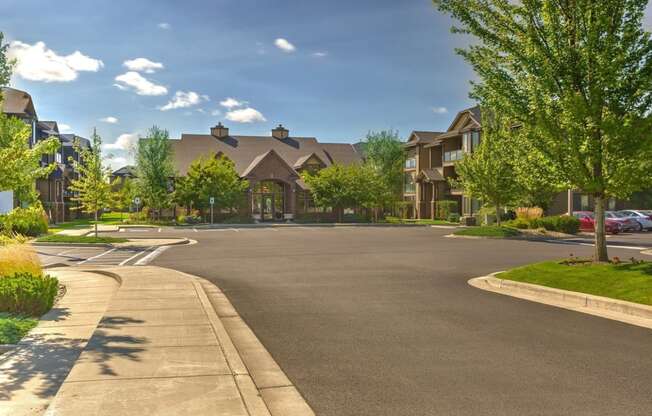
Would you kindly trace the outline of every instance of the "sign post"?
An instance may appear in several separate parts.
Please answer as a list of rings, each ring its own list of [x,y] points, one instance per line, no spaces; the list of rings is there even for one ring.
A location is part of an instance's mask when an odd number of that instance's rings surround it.
[[[209,199],[211,215],[211,224],[213,224],[213,219],[214,205],[215,199],[214,197],[210,197]]]
[[[139,212],[139,206],[141,202],[141,201],[140,197],[135,197],[134,200],[134,202],[136,206],[136,213],[138,216]]]

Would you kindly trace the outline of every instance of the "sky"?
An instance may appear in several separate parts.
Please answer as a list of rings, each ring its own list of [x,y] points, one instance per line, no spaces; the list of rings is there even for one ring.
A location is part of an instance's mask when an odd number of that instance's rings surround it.
[[[222,121],[234,135],[270,135],[270,130],[281,122],[293,135],[314,137],[327,142],[358,142],[371,130],[395,129],[405,139],[412,130],[446,130],[457,112],[474,104],[468,97],[473,71],[453,50],[464,45],[465,39],[450,33],[451,20],[434,9],[431,0],[285,0],[1,0],[0,5],[0,30],[11,45],[10,54],[18,60],[11,86],[31,93],[40,120],[57,120],[60,130],[88,137],[96,127],[114,169],[132,161],[129,147],[153,125],[167,129],[173,139],[184,133],[208,134],[210,127]]]

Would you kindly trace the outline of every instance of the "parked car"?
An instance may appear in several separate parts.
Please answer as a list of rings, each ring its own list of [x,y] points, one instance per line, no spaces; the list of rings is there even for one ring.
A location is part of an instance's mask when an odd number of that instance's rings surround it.
[[[633,218],[625,215],[619,212],[611,211],[606,211],[604,216],[608,219],[619,222],[621,225],[621,231],[624,232],[636,231],[640,231],[640,224]]]
[[[577,211],[573,212],[573,216],[579,219],[580,223],[580,230],[588,232],[595,232],[595,221],[593,212],[585,211]],[[622,231],[622,227],[621,223],[611,218],[605,218],[605,232],[612,234],[617,234]]]
[[[637,231],[648,230],[652,230],[652,212],[644,210],[622,210],[618,212],[627,217],[635,220],[638,224]]]

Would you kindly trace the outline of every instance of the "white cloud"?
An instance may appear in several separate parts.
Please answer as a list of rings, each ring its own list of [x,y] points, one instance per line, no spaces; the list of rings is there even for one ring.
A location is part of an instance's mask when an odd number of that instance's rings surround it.
[[[109,155],[103,159],[104,163],[104,164],[109,167],[112,171],[114,171],[125,166],[126,165],[130,164],[130,161],[126,158],[121,156],[117,157],[113,155]]]
[[[312,56],[320,58],[328,56],[328,52],[324,51],[313,52]]]
[[[205,95],[201,95],[195,92],[191,91],[185,92],[181,91],[177,91],[173,99],[169,101],[166,105],[160,108],[161,111],[167,111],[172,109],[185,108],[193,106],[198,104],[209,99],[209,97]]]
[[[446,114],[448,113],[448,109],[445,107],[441,107],[442,106],[438,107],[433,107],[432,109],[433,113],[438,114]]]
[[[119,83],[113,85],[122,90],[133,89],[138,95],[155,96],[165,95],[169,92],[166,87],[154,83],[145,78],[137,72],[129,71],[114,78]]]
[[[108,116],[108,117],[101,118],[98,120],[105,123],[114,124],[118,123],[118,118],[112,116]]]
[[[230,109],[243,106],[247,102],[242,101],[229,97],[224,100],[220,102],[220,105],[229,109]]]
[[[164,65],[161,63],[152,61],[146,58],[135,58],[137,59],[128,60],[124,61],[123,66],[124,66],[131,71],[136,71],[148,73],[153,73],[157,70],[163,69]]]
[[[103,148],[107,150],[119,150],[130,151],[134,149],[139,138],[137,133],[126,133],[119,136],[114,143],[107,143],[103,144]]]
[[[277,38],[274,42],[275,46],[285,52],[290,53],[294,52],[297,48],[291,43],[287,40],[283,38]]]
[[[76,51],[71,54],[63,56],[48,48],[44,42],[38,42],[32,45],[18,41],[13,41],[10,45],[8,52],[9,59],[16,59],[15,73],[26,80],[50,82],[67,82],[75,80],[80,72],[84,71],[93,72],[99,71],[104,65],[102,61],[87,56],[78,51]]]
[[[169,30],[171,27],[172,26],[168,23],[166,22],[162,22],[157,24],[157,27],[164,30]]]
[[[69,125],[62,123],[57,123],[58,129],[60,133],[68,133],[72,131],[71,125],[70,127]]]
[[[225,118],[228,120],[233,121],[239,123],[246,123],[263,122],[267,121],[263,115],[257,110],[253,108],[247,107],[248,108],[239,109],[227,112]]]
[[[210,112],[211,116],[220,116],[222,114],[220,110],[214,110]]]

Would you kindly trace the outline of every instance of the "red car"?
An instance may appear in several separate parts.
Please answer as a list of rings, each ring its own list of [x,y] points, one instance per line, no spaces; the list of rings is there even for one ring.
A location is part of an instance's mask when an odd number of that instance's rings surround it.
[[[595,232],[595,221],[593,212],[585,211],[576,211],[578,212],[573,212],[573,216],[579,219],[580,223],[580,231]],[[610,218],[605,218],[605,230],[607,233],[616,234],[620,233],[622,230],[622,225],[620,222]]]

